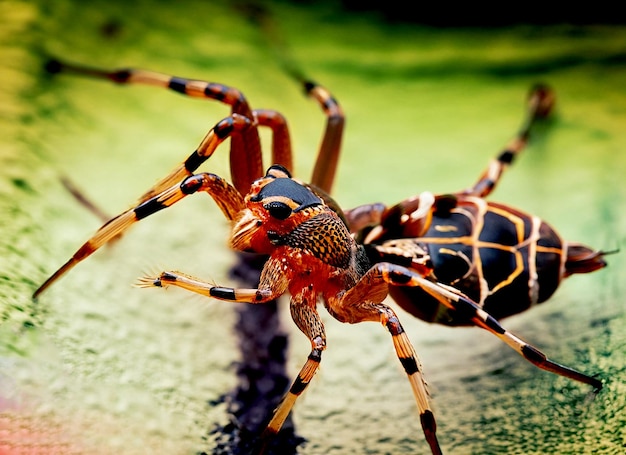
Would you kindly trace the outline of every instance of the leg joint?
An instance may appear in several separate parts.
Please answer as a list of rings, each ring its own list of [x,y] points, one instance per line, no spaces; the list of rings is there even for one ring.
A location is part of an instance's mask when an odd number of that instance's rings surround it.
[[[535,348],[529,345],[524,345],[521,350],[524,357],[525,358],[532,363],[537,365],[542,364],[546,361],[546,356],[541,352]]]
[[[397,316],[394,314],[386,317],[385,325],[391,334],[393,336],[397,336],[405,332]]]

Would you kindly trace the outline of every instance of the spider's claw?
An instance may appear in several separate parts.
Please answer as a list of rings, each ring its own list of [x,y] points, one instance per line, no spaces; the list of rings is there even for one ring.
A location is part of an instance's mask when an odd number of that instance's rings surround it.
[[[143,288],[158,287],[162,287],[161,277],[159,276],[157,277],[145,276],[137,279],[135,283],[136,288],[137,287]]]
[[[160,285],[155,284],[157,281],[157,279],[145,276],[146,277],[141,277],[137,279],[133,285],[136,287],[143,288],[147,288]]]
[[[157,287],[167,287],[171,283],[177,281],[177,276],[170,272],[162,272],[157,276],[151,275],[153,276],[148,275],[138,278],[135,284],[138,287],[144,288]]]

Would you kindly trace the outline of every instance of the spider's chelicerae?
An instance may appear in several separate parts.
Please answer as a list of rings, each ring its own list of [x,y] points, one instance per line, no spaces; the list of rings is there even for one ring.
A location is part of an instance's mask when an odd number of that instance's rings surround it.
[[[603,385],[598,379],[551,361],[540,351],[505,329],[498,321],[548,299],[563,278],[575,273],[592,272],[605,266],[604,252],[564,240],[543,220],[506,205],[486,201],[504,171],[526,145],[534,125],[549,114],[555,100],[549,87],[538,85],[530,91],[525,119],[518,134],[491,163],[473,186],[451,194],[437,195],[425,192],[390,207],[376,203],[343,210],[329,196],[339,155],[344,117],[339,105],[321,85],[301,80],[308,94],[317,100],[327,116],[327,125],[310,184],[291,178],[291,150],[286,122],[280,114],[271,110],[252,110],[239,90],[215,83],[191,80],[140,70],[103,71],[54,62],[47,67],[54,72],[65,71],[105,78],[121,83],[141,83],[165,87],[190,96],[216,99],[232,106],[232,115],[215,124],[198,147],[186,160],[142,196],[136,206],[105,223],[71,258],[33,293],[36,297],[79,262],[128,229],[131,225],[198,192],[210,194],[232,225],[230,245],[233,249],[267,255],[258,288],[240,289],[218,286],[172,271],[140,279],[140,284],[147,287],[177,286],[215,299],[262,304],[289,292],[292,319],[311,342],[311,353],[268,424],[263,438],[265,442],[280,429],[295,403],[315,374],[326,346],[325,330],[317,309],[320,301],[337,320],[348,323],[379,321],[389,332],[398,357],[410,381],[420,415],[421,426],[433,454],[441,453],[434,417],[417,355],[394,310],[382,301],[389,295],[405,310],[423,320],[452,326],[474,325],[491,332],[537,367],[592,386],[596,393]],[[231,184],[213,173],[194,173],[226,138],[231,138]],[[272,165],[264,173],[258,130],[261,126],[270,128],[273,135]]]

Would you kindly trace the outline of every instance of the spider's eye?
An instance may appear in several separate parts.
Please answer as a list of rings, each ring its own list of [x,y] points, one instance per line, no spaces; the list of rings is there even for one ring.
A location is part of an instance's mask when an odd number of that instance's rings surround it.
[[[284,220],[288,218],[292,213],[292,209],[286,204],[278,201],[274,201],[264,205],[264,207],[269,213],[273,217],[280,220]]]

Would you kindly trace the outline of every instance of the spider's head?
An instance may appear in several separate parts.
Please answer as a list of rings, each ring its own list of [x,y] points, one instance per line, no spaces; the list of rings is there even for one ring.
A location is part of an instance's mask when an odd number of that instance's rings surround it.
[[[254,182],[246,198],[246,208],[235,222],[231,239],[231,248],[263,254],[269,254],[280,242],[283,237],[309,218],[329,209],[320,198],[309,189],[291,178],[290,173],[283,167],[279,165],[272,165],[264,177]]]

